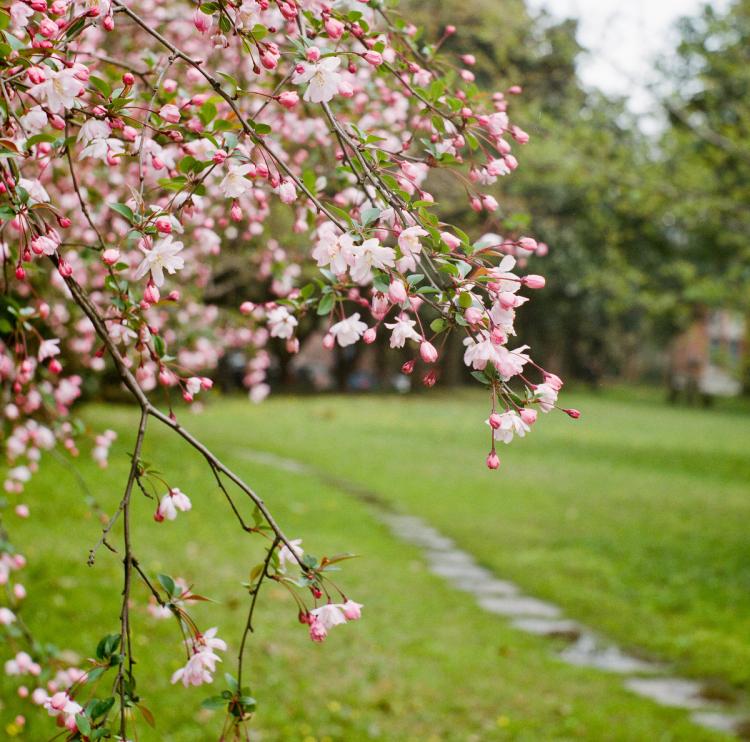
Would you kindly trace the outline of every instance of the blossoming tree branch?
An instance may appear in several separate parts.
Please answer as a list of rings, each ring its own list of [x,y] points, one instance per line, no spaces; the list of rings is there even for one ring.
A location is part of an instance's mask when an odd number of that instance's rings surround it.
[[[265,543],[265,559],[251,570],[248,606],[236,669],[228,686],[205,702],[227,712],[220,739],[242,738],[256,705],[246,690],[243,660],[257,602],[266,583],[282,584],[311,639],[321,643],[332,628],[360,618],[362,606],[331,582],[329,571],[341,557],[315,559],[287,535],[259,495],[183,425],[173,401],[189,403],[212,388],[211,372],[228,348],[242,348],[249,358],[244,379],[253,402],[267,396],[268,341],[276,337],[297,353],[299,322],[306,315],[327,328],[323,344],[329,350],[388,337],[390,347],[411,353],[402,370],[432,387],[439,379],[435,366],[452,331],[463,336],[465,365],[488,392],[489,469],[499,468],[496,442],[527,435],[540,412],[555,407],[561,379],[536,365],[514,338],[515,312],[545,280],[521,270],[531,255],[547,248],[526,235],[470,235],[444,220],[428,188],[432,170],[455,177],[470,206],[491,224],[499,205],[489,188],[519,167],[514,153],[529,137],[509,120],[507,109],[517,86],[487,97],[474,85],[470,52],[456,58],[439,54],[454,28],[432,43],[385,0],[220,0],[189,4],[181,0],[15,0],[0,7],[0,253],[4,265],[0,303],[0,370],[8,497],[0,535],[0,629],[11,651],[4,672],[18,678],[19,726],[35,705],[53,717],[67,739],[131,739],[139,717],[151,724],[136,678],[130,607],[149,594],[151,613],[176,622],[175,650],[183,643],[184,665],[171,678],[183,686],[210,684],[227,645],[214,628],[197,626],[189,606],[203,597],[178,578],[147,573],[132,547],[132,498],[152,498],[154,518],[166,528],[193,507],[185,483],[168,481],[141,456],[149,425],[165,426],[202,455],[240,529]],[[90,545],[89,564],[114,552],[123,565],[122,600],[115,631],[104,636],[86,666],[71,666],[30,631],[23,618],[25,558],[12,541],[12,520],[29,516],[23,489],[40,465],[43,452],[59,448],[73,458],[87,437],[97,462],[105,467],[114,432],[88,430],[72,413],[83,378],[114,374],[141,411],[119,507],[105,517],[99,543]],[[206,303],[206,290],[225,251],[236,252],[272,282],[268,300],[221,309]],[[268,233],[271,217],[285,211],[301,249],[285,249]]]

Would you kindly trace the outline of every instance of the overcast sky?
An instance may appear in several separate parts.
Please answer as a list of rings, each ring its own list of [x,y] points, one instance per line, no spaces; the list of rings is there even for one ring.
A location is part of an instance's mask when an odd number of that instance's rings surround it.
[[[607,92],[628,95],[631,109],[640,113],[647,113],[653,104],[646,87],[654,80],[653,61],[657,56],[670,53],[675,47],[675,37],[671,27],[679,17],[698,13],[706,0],[528,0],[532,9],[545,9],[556,17],[576,17],[580,20],[578,41],[591,52],[583,58],[580,69],[585,84],[598,86]],[[717,10],[727,7],[727,0],[710,0]]]

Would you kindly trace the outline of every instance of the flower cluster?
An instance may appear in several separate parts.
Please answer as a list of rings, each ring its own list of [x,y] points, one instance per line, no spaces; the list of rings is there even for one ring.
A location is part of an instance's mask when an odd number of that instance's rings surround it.
[[[181,682],[185,687],[201,685],[212,682],[217,662],[221,662],[221,658],[213,650],[226,651],[227,644],[216,636],[218,629],[214,627],[203,633],[189,639],[185,642],[189,652],[189,657],[184,667],[178,669],[171,677],[171,683]]]
[[[351,348],[383,339],[403,359],[403,374],[419,374],[425,387],[437,384],[449,334],[460,333],[467,371],[490,392],[491,469],[500,466],[494,443],[527,435],[539,412],[555,408],[562,381],[533,362],[528,347],[515,340],[515,313],[546,281],[528,268],[548,247],[523,233],[500,234],[504,210],[496,184],[520,167],[518,154],[530,136],[509,117],[518,85],[487,95],[475,86],[470,52],[452,60],[439,52],[454,28],[433,44],[379,0],[230,0],[186,8],[181,0],[14,0],[0,11],[0,115],[0,258],[7,270],[0,308],[1,441],[9,465],[4,486],[16,517],[27,517],[32,509],[20,500],[44,453],[58,447],[74,458],[90,446],[94,461],[105,467],[115,433],[90,431],[72,409],[83,390],[116,379],[139,406],[142,416],[122,501],[104,524],[103,545],[121,518],[130,526],[129,502],[134,492],[156,500],[155,521],[172,521],[193,507],[190,497],[165,482],[139,455],[148,419],[169,427],[204,455],[244,532],[274,539],[248,585],[253,607],[262,583],[272,581],[292,589],[300,615],[317,642],[334,626],[360,617],[360,605],[337,593],[325,573],[338,558],[315,560],[285,536],[260,498],[178,422],[174,403],[193,403],[212,389],[214,373],[232,350],[244,356],[243,380],[253,402],[266,398],[275,353],[299,353],[310,327],[322,329],[324,349]],[[104,638],[83,685],[105,671],[116,672],[114,696],[83,706],[73,699],[80,688],[59,688],[39,702],[71,732],[104,729],[115,706],[124,737],[134,700],[127,591],[118,633]],[[125,527],[123,561],[127,584],[140,579],[158,613],[174,615],[189,635],[187,664],[172,678],[186,686],[210,682],[224,642],[210,632],[198,633],[184,605],[201,597],[161,574],[156,585],[138,565]],[[0,547],[0,583],[9,585],[7,605],[0,606],[0,630],[14,651],[5,672],[20,675],[58,671],[57,659],[40,650],[19,615],[25,589],[10,576],[26,563],[4,534]],[[474,237],[448,220],[432,190],[437,172],[455,178],[481,225]],[[234,724],[245,723],[254,708],[239,679],[221,698]],[[253,502],[253,518],[245,518],[223,483],[228,480]],[[166,412],[151,399],[155,389],[164,393]],[[298,590],[314,598],[309,608]]]

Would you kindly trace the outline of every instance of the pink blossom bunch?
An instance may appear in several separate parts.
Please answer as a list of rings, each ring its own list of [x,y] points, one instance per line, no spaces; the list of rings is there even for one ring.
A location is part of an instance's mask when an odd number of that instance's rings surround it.
[[[149,592],[152,614],[174,616],[188,639],[186,664],[171,678],[187,687],[211,682],[225,645],[213,629],[200,634],[185,605],[204,598],[166,575],[151,576],[133,554],[131,500],[140,494],[155,501],[154,520],[181,522],[194,503],[143,460],[142,445],[149,423],[166,426],[204,457],[244,534],[270,537],[264,561],[251,570],[246,640],[260,588],[270,581],[289,589],[314,641],[322,641],[332,627],[360,618],[361,604],[333,601],[327,570],[337,558],[317,560],[287,537],[259,496],[177,420],[183,404],[198,406],[211,391],[215,374],[230,352],[243,354],[242,376],[251,402],[267,397],[274,352],[298,353],[308,327],[319,325],[326,350],[374,343],[382,335],[394,352],[407,355],[401,370],[435,386],[449,334],[462,335],[464,365],[491,396],[489,469],[500,467],[495,444],[527,435],[540,412],[555,409],[563,381],[534,363],[528,347],[515,339],[515,314],[545,282],[532,266],[549,248],[529,235],[496,233],[506,212],[498,187],[521,166],[528,133],[510,118],[519,85],[487,96],[476,89],[470,50],[454,59],[459,74],[445,77],[439,52],[443,41],[461,30],[449,26],[440,42],[416,41],[417,29],[380,3],[265,0],[202,4],[189,10],[175,0],[136,3],[117,0],[13,0],[3,14],[0,42],[9,50],[0,69],[5,110],[0,163],[0,258],[7,269],[0,346],[2,443],[8,466],[4,486],[15,517],[27,518],[34,509],[19,500],[46,453],[58,448],[73,459],[88,450],[98,466],[106,467],[116,434],[92,430],[75,415],[74,403],[97,382],[115,379],[140,408],[141,418],[121,500],[103,520],[103,536],[91,550],[90,563],[122,524],[125,585],[118,632],[102,638],[92,665],[81,676],[22,629],[25,588],[15,578],[26,562],[8,539],[0,547],[0,583],[7,586],[0,609],[0,634],[12,649],[5,673],[20,677],[71,675],[24,694],[80,736],[118,714],[121,737],[126,738],[135,701],[130,585],[139,583]],[[454,175],[466,193],[466,205],[484,218],[484,234],[471,235],[448,221],[432,192],[432,172]],[[235,685],[221,697],[232,725],[245,724],[255,708],[242,689],[242,652]],[[106,671],[113,676],[111,703],[99,718],[75,698]],[[250,519],[237,504],[237,490],[254,505]]]

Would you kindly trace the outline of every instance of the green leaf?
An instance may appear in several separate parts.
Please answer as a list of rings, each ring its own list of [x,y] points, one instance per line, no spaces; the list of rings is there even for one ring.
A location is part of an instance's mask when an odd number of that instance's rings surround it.
[[[119,634],[109,634],[101,639],[98,644],[96,650],[96,657],[99,659],[106,659],[116,650],[119,645],[121,638]]]
[[[88,672],[87,675],[86,682],[90,682],[92,683],[95,681],[109,669],[108,667],[96,667]]]
[[[381,272],[377,272],[373,271],[373,286],[375,290],[381,293],[387,293],[389,288],[389,278],[387,274]]]
[[[483,371],[472,371],[471,376],[480,382],[484,384],[489,384],[490,381]]]
[[[203,700],[201,703],[201,707],[205,709],[214,710],[225,708],[227,705],[227,699],[221,696],[213,696]]]
[[[330,313],[334,306],[336,298],[335,294],[329,293],[322,297],[318,305],[317,314],[320,316],[326,315]]]
[[[89,719],[83,714],[79,714],[81,713],[75,715],[76,725],[78,730],[81,735],[85,736],[89,736],[91,732],[91,725]]]
[[[110,709],[114,706],[115,700],[114,696],[104,699],[94,699],[87,705],[86,710],[87,716],[94,720],[107,714]]]
[[[163,338],[159,335],[154,335],[153,338],[154,344],[154,348],[157,354],[161,358],[165,357],[166,352],[166,344]]]
[[[379,217],[381,213],[381,209],[374,207],[370,207],[365,209],[361,213],[362,223],[365,227],[376,221]]]
[[[90,75],[89,78],[89,82],[106,98],[110,98],[112,90],[110,85],[104,80],[96,76]]]
[[[177,588],[176,584],[174,580],[171,576],[164,574],[158,574],[157,579],[162,586],[170,597],[176,596],[177,592]]]
[[[224,677],[232,693],[237,693],[239,690],[239,686],[237,681],[234,676],[229,673],[225,673]]]
[[[114,203],[107,204],[109,208],[119,214],[124,218],[131,224],[135,222],[135,216],[131,208],[124,204]]]

